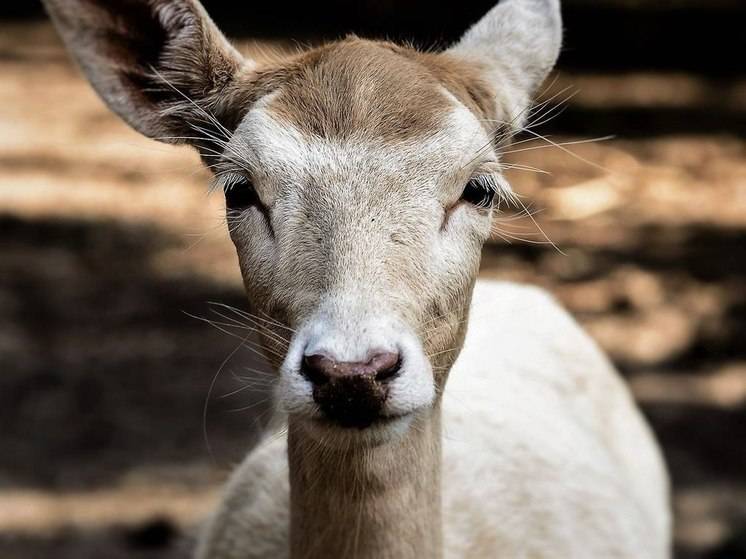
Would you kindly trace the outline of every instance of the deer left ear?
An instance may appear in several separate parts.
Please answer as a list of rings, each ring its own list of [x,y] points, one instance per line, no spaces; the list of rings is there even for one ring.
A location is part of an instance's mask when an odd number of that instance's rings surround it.
[[[467,31],[461,39],[445,52],[479,63],[484,72],[483,78],[492,86],[496,96],[497,114],[516,129],[522,125],[532,98],[554,65],[558,57],[562,40],[562,24],[559,0],[503,0]]]
[[[209,17],[198,0],[42,0],[65,43],[98,93],[110,108],[134,128],[148,137],[172,143],[191,143],[200,149],[203,136],[223,137],[226,129],[230,129],[236,117],[232,99],[238,77],[252,67],[227,41]]]

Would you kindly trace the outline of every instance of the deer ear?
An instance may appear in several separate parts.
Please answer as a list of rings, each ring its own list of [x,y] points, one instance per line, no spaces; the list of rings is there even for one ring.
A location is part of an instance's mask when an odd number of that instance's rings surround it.
[[[503,0],[467,31],[461,39],[445,52],[475,61],[483,68],[483,77],[492,87],[496,95],[497,113],[517,127],[521,125],[531,99],[557,60],[562,42],[562,24],[559,0]]]
[[[230,128],[236,118],[231,106],[231,89],[244,66],[249,65],[223,36],[197,0],[43,0],[64,42],[97,92],[112,110],[138,131],[149,137],[172,143],[190,142],[189,138]]]

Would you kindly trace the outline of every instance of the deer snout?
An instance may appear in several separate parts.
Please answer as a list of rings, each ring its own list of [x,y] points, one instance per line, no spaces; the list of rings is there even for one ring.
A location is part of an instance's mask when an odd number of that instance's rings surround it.
[[[365,361],[357,362],[341,362],[323,354],[311,354],[304,357],[301,372],[313,385],[313,398],[327,418],[345,427],[365,428],[381,417],[381,412],[389,392],[389,384],[401,371],[401,358],[398,352],[381,352],[373,355]]]
[[[372,310],[360,308],[361,297],[337,297],[322,302],[316,312],[299,324],[288,348],[275,392],[279,408],[295,420],[309,427],[309,432],[325,432],[324,440],[329,441],[325,428],[356,427],[379,436],[395,436],[407,429],[415,413],[429,408],[436,399],[433,371],[419,339],[409,327],[383,308]]]

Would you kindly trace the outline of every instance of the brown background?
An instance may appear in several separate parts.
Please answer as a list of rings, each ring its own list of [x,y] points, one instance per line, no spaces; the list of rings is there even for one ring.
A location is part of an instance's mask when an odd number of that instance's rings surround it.
[[[35,2],[15,2],[0,5],[0,558],[185,558],[195,526],[211,508],[222,479],[248,446],[264,412],[266,376],[247,369],[258,365],[249,347],[237,350],[238,341],[193,316],[226,321],[211,301],[244,308],[235,258],[222,222],[222,199],[206,193],[208,178],[192,152],[143,140],[110,115],[71,65]],[[483,275],[538,283],[555,292],[610,354],[627,378],[662,443],[673,476],[677,558],[746,558],[746,110],[745,3],[740,0],[565,0],[566,43],[557,77],[544,97],[562,91],[564,112],[538,130],[555,141],[574,141],[615,134],[617,139],[569,146],[571,154],[537,141],[508,159],[552,173],[513,170],[510,181],[533,209],[541,228],[563,251],[552,249],[529,219],[502,222],[502,233],[484,250]],[[445,44],[490,6],[491,2],[364,1],[278,2],[268,3],[213,1],[207,7],[245,50],[261,57],[273,49],[296,48],[290,38],[311,42],[348,33],[411,39],[424,46]]]

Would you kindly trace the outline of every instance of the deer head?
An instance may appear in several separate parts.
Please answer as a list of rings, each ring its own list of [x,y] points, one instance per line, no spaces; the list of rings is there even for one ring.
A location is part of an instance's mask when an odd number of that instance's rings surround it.
[[[499,147],[522,123],[530,98],[555,62],[562,38],[558,0],[503,0],[445,53],[424,53],[391,43],[348,38],[264,66],[242,57],[226,40],[196,0],[44,0],[67,45],[104,101],[129,124],[152,139],[195,146],[225,190],[228,221],[250,303],[257,314],[265,315],[263,340],[279,373],[276,395],[279,406],[312,433],[334,434],[362,441],[385,441],[405,431],[413,418],[435,409],[449,369],[456,358],[465,333],[471,290],[478,270],[481,246],[490,234],[492,216],[510,189],[501,174]],[[280,340],[293,331],[288,345]]]

